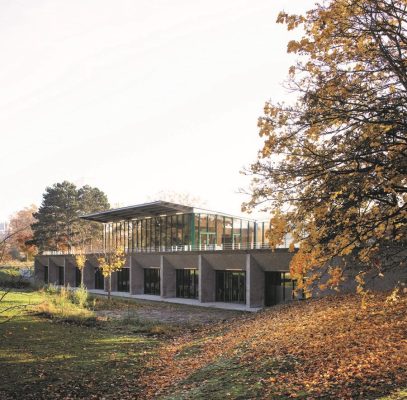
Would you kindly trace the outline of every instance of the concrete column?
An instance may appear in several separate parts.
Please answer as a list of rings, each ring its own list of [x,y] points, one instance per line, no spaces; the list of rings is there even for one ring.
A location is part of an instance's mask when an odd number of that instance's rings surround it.
[[[169,263],[164,256],[161,256],[160,261],[160,291],[161,297],[165,298],[176,297],[176,271],[172,264]]]
[[[72,262],[66,257],[64,257],[64,279],[65,285],[69,284],[72,288],[76,286],[76,265]]]
[[[265,277],[262,269],[253,258],[248,253],[246,256],[246,305],[250,307],[260,307],[264,306],[264,290],[265,292],[264,283]]]
[[[202,255],[198,255],[199,280],[199,302],[215,302],[215,289],[216,291],[215,282],[215,272],[211,265],[207,261]]]
[[[51,257],[48,257],[48,269],[49,283],[56,284],[58,284],[58,267],[51,259]]]
[[[95,266],[93,262],[91,260],[87,259],[83,270],[83,282],[84,284],[87,289],[94,289],[95,287]]]
[[[118,273],[117,272],[113,272],[111,275],[111,291],[117,291],[118,285],[118,281],[117,277]],[[105,283],[105,291],[107,291],[108,287],[108,278],[106,283],[106,280]]]
[[[130,293],[134,295],[140,294],[144,294],[144,270],[142,266],[137,262],[134,256],[131,256],[130,260]]]

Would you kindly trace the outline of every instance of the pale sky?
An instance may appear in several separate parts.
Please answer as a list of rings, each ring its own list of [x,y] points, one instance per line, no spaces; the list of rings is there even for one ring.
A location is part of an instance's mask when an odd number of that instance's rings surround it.
[[[309,0],[170,0],[0,0],[0,177],[2,186],[0,198],[0,221],[5,220],[14,212],[31,204],[40,204],[45,187],[64,180],[98,187],[107,194],[111,204],[131,205],[144,202],[160,191],[185,191],[206,200],[207,208],[240,215],[240,205],[247,198],[237,192],[240,187],[248,187],[248,179],[238,172],[255,160],[261,144],[256,123],[266,100],[280,101],[288,97],[282,85],[295,58],[285,52],[289,38],[299,37],[300,32],[287,33],[285,27],[275,23],[278,11],[303,12],[315,3]]]

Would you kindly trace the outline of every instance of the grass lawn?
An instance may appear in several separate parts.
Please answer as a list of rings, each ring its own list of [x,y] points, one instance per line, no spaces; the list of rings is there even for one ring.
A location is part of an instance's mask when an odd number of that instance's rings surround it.
[[[128,304],[128,300],[116,300],[109,305],[105,300],[98,300],[92,317],[74,321],[69,318],[50,319],[33,313],[35,306],[6,323],[0,325],[0,399],[74,399],[78,398],[187,400],[192,399],[288,399],[292,398],[313,399],[366,399],[397,400],[407,398],[407,342],[406,297],[401,297],[396,304],[386,305],[384,294],[372,299],[366,311],[360,309],[360,299],[355,296],[344,296],[315,300],[280,306],[255,314],[230,314],[228,319],[219,314],[217,321],[208,322],[206,314],[201,325],[175,324],[169,319],[158,323],[138,317],[160,309],[160,303],[150,304],[144,302]],[[28,304],[34,305],[44,300],[38,292],[27,293],[14,291],[0,304],[3,308],[13,305]],[[163,305],[158,315],[193,312],[195,307]],[[100,311],[124,311],[123,318],[95,318]]]
[[[114,397],[118,385],[132,397],[136,395],[138,389],[133,384],[145,362],[146,357],[155,351],[160,339],[156,337],[143,335],[97,326],[92,327],[58,322],[27,313],[0,325],[0,360],[2,375],[0,382],[0,398],[13,398],[17,399],[30,398],[36,399],[41,398],[89,397],[93,396],[100,397],[101,393]],[[2,303],[2,308],[12,305],[41,302],[41,298],[38,292],[27,293],[19,292],[11,292]]]

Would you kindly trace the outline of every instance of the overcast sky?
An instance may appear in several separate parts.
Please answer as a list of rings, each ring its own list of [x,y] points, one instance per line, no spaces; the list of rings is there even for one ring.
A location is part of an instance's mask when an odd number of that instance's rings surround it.
[[[184,191],[207,201],[206,207],[238,215],[245,197],[237,192],[239,187],[248,187],[248,180],[238,172],[254,161],[261,145],[256,124],[266,99],[283,100],[287,95],[281,85],[294,58],[286,53],[287,41],[300,33],[287,33],[285,27],[275,23],[278,11],[302,12],[312,6],[315,1],[245,0],[0,0],[0,176],[1,182],[0,221],[7,219],[12,213],[32,203],[40,204],[45,187],[64,180],[98,187],[108,195],[111,204],[131,205],[146,201],[159,191]]]

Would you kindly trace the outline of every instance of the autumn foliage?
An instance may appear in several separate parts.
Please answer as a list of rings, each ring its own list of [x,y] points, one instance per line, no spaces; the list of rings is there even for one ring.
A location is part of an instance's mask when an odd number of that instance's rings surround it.
[[[360,269],[380,274],[391,268],[406,267],[407,210],[407,65],[407,4],[405,0],[337,0],[322,2],[303,16],[280,13],[276,22],[286,25],[289,30],[302,27],[303,37],[288,44],[288,52],[298,55],[298,63],[289,69],[288,88],[298,96],[294,104],[267,102],[258,124],[264,145],[249,172],[255,176],[252,200],[246,207],[252,208],[259,204],[267,203],[275,218],[285,213],[287,230],[293,233],[300,248],[293,261],[293,272],[310,275],[323,267],[335,272],[330,283],[338,284],[343,277],[329,265],[333,257],[355,257]]]
[[[406,340],[407,322],[406,316],[407,297],[400,297],[395,301],[386,300],[386,296],[383,294],[370,298],[367,310],[361,310],[358,298],[353,295],[332,297],[277,307],[249,317],[214,326],[176,338],[168,345],[162,347],[159,358],[151,359],[141,383],[144,387],[141,398],[151,399],[167,395],[171,398],[192,398],[191,392],[200,388],[201,397],[210,379],[210,366],[222,362],[227,366],[226,374],[231,375],[237,370],[243,374],[235,376],[234,386],[240,385],[246,389],[246,395],[238,398],[271,398],[275,399],[300,398],[314,399],[318,398],[341,399],[375,398],[401,387],[407,383],[407,344]],[[205,392],[209,398],[219,398],[216,393]],[[190,351],[199,345],[199,351]],[[199,375],[201,380],[190,378]]]

